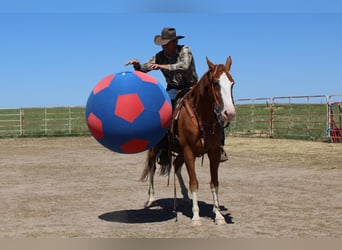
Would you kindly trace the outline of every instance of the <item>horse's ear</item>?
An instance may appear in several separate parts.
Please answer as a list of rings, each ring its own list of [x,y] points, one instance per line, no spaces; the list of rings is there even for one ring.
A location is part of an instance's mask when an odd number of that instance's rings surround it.
[[[232,60],[230,56],[228,58],[227,56],[226,64],[226,68],[229,73],[231,65],[232,64]]]
[[[215,66],[208,58],[207,56],[206,59],[208,66],[210,70],[213,70]]]

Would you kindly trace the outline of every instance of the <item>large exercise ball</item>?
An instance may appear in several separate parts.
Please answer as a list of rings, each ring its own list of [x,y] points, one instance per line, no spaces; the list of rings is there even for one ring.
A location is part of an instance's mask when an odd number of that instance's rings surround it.
[[[89,96],[86,106],[86,121],[89,129],[92,135],[100,144],[109,149],[116,152],[130,154],[144,151],[156,145],[163,137],[167,132],[171,122],[172,116],[172,107],[170,99],[164,87],[153,77],[145,73],[137,71],[131,72],[122,72],[109,75],[104,78],[94,87]]]

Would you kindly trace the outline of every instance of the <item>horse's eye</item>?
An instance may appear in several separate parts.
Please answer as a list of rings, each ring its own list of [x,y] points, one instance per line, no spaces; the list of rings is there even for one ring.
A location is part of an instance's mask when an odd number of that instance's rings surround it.
[[[217,82],[214,82],[214,87],[217,88],[215,87],[220,87],[220,85],[219,81],[215,81]]]

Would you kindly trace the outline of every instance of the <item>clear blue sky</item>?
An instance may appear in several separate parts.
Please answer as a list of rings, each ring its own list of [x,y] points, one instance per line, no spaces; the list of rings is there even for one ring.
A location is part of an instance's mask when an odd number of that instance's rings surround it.
[[[205,60],[206,55],[215,63],[224,63],[228,55],[232,56],[233,62],[231,72],[236,84],[234,88],[234,98],[330,94],[342,94],[342,3],[338,0],[309,0],[305,1],[297,0],[278,1],[272,0],[241,0],[237,1],[223,0],[212,1],[184,0],[165,1],[149,0],[142,1],[138,0],[113,1],[107,0],[90,1],[86,0],[61,0],[57,1],[31,0],[0,1],[0,108],[85,105],[90,92],[97,82],[107,75],[127,70],[131,71],[133,67],[123,67],[126,60],[137,58],[144,62],[161,49],[153,44],[153,38],[166,26],[176,27],[178,34],[186,36],[179,43],[189,45],[193,51],[199,77],[208,69]],[[161,82],[165,82],[159,71],[151,73]]]

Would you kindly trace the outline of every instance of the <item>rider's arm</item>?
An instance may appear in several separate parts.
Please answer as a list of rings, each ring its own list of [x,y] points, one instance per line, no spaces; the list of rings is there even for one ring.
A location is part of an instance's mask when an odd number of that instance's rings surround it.
[[[178,58],[177,63],[173,64],[169,64],[169,69],[170,71],[179,70],[187,70],[190,66],[192,62],[193,58],[192,53],[189,47],[187,46],[183,46],[179,53],[179,57]]]
[[[153,64],[157,63],[156,62],[156,56],[153,56],[150,60],[145,63],[141,64],[143,65],[138,65],[141,67],[136,69],[135,67],[135,70],[138,70],[146,73],[150,71],[151,71],[150,65]]]

